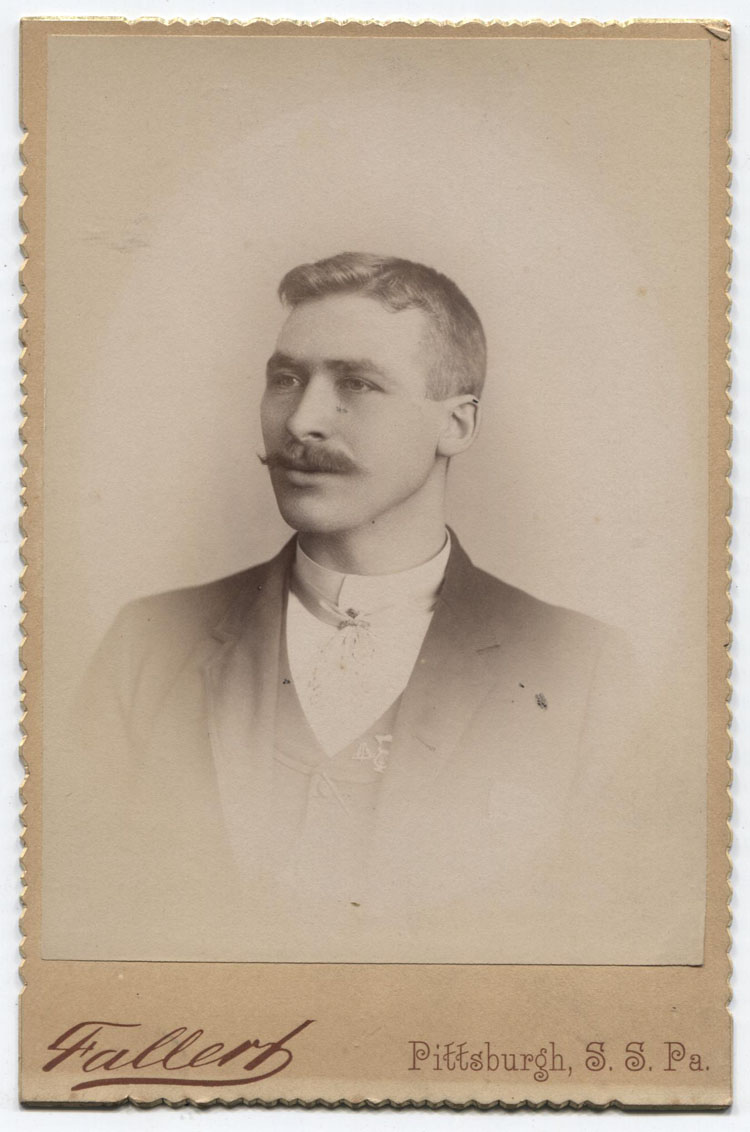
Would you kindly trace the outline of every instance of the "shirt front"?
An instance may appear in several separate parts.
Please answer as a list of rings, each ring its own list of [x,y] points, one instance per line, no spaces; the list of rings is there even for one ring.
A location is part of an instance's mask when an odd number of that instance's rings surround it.
[[[286,619],[286,641],[291,673],[302,710],[322,749],[331,757],[371,727],[406,688],[430,624],[450,553],[450,537],[447,533],[443,549],[427,562],[407,570],[387,575],[348,575],[319,566],[297,545]]]

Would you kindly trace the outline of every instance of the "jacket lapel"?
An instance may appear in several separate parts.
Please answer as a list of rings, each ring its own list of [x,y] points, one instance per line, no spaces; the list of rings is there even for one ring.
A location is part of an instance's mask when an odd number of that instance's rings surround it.
[[[404,692],[394,735],[392,760],[384,780],[379,810],[383,825],[388,825],[399,810],[408,821],[416,800],[426,798],[488,692],[497,682],[503,657],[504,619],[495,602],[485,603],[482,582],[484,575],[474,567],[452,533],[453,545],[444,581],[432,621],[409,683]]]
[[[279,652],[288,575],[293,557],[294,543],[292,539],[262,571],[253,570],[246,586],[215,628],[216,647],[203,667],[208,710],[208,728],[224,818],[236,861],[245,875],[261,870],[273,840],[271,793],[272,750],[279,674]]]

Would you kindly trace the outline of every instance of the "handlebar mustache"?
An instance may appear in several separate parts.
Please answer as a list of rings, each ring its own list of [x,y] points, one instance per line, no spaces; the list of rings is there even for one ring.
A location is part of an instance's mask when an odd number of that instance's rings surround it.
[[[343,474],[355,472],[357,468],[356,464],[345,454],[312,447],[296,447],[266,454],[259,454],[260,463],[269,468],[282,468],[295,471],[336,473]]]

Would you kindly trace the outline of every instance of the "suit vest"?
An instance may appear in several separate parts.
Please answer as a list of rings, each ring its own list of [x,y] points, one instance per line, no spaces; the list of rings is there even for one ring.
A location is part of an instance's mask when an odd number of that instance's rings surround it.
[[[387,773],[394,729],[400,704],[400,696],[367,730],[331,757],[320,745],[301,707],[289,666],[284,631],[282,635],[273,753],[272,797],[277,817],[278,843],[284,846],[284,854],[277,862],[279,882],[301,891],[324,890],[341,907],[359,907],[367,870],[369,846],[383,780]]]

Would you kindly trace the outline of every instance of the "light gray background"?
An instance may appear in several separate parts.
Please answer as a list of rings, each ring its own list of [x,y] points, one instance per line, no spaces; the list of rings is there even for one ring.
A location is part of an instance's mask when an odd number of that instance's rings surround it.
[[[16,53],[14,20],[18,14],[159,14],[169,18],[177,14],[174,4],[153,0],[147,9],[124,1],[115,8],[92,1],[85,5],[69,0],[65,5],[49,4],[42,9],[30,4],[7,4],[3,16],[5,75],[4,91],[8,127],[5,140],[8,209],[5,223],[8,281],[6,295],[11,291],[18,260],[13,247],[17,238],[14,213],[17,198],[12,170],[18,134],[15,124],[14,58]],[[17,712],[13,693],[16,573],[14,516],[16,512],[14,477],[17,466],[14,431],[14,391],[12,381],[4,388],[5,424],[3,429],[6,500],[3,548],[4,577],[3,606],[6,648],[3,655],[7,705],[4,722],[8,750],[14,745]],[[405,1124],[421,1128],[436,1120],[453,1126],[470,1115],[408,1113],[398,1114],[299,1113],[282,1111],[270,1113],[254,1112],[251,1117],[259,1127],[293,1127],[302,1119],[319,1127],[348,1127],[363,1120],[378,1121],[380,1128]],[[410,5],[407,14],[414,18],[424,15],[464,18],[477,14],[486,18],[543,16],[575,18],[581,12],[567,7],[539,4],[534,7],[498,3],[491,6],[476,4],[470,9],[444,5]],[[13,971],[17,961],[15,917],[16,884],[15,869],[11,869],[3,889],[6,931],[3,954],[8,970],[5,1018],[13,1019]],[[600,19],[641,15],[706,16],[702,3],[672,3],[662,0],[657,13],[641,4],[598,4],[596,14]],[[322,9],[290,4],[277,12],[300,17],[342,14],[384,18],[404,13],[403,7],[352,3],[344,7],[333,3]],[[11,1117],[12,1127],[42,1127],[78,1127],[101,1119],[101,1114],[59,1113],[17,1113]],[[741,886],[735,900],[735,951],[741,953],[741,939],[747,923],[743,900],[742,871],[744,832],[742,813],[742,782],[739,786],[739,816],[735,818],[735,860]],[[237,1114],[220,1111],[203,1114],[182,1110],[178,1112],[119,1113],[108,1118],[140,1120],[140,1127],[151,1127],[169,1120],[237,1120]],[[178,12],[187,16],[227,15],[245,19],[255,13],[245,5],[225,0],[222,4],[182,2]],[[3,1051],[3,1107],[12,1111],[15,1105],[15,1034],[11,1023]],[[726,2],[716,14],[735,19],[735,65],[742,74],[749,26],[738,3]],[[741,527],[735,542],[739,557],[736,572],[740,590],[743,573],[742,515],[746,504],[746,462],[740,457],[735,473],[737,497],[735,520]],[[15,782],[12,770],[4,799],[6,859],[14,857],[17,832]],[[707,1126],[739,1127],[747,1115],[740,1078],[735,1112],[729,1116],[702,1114],[678,1117]],[[4,336],[9,373],[14,369],[16,315],[13,298],[3,303],[6,331]],[[551,1120],[624,1119],[613,1112],[604,1117],[544,1114],[518,1116],[532,1126],[548,1126]],[[740,116],[735,126],[735,168],[748,169],[747,147],[743,141],[744,124]],[[740,596],[735,615],[735,657],[742,661],[744,607]],[[742,1013],[746,999],[742,971],[735,977],[735,1014]],[[735,319],[735,366],[740,366],[744,323]],[[735,241],[735,293],[742,278],[741,235]],[[736,698],[736,734],[739,742],[744,730],[741,687]],[[665,1117],[637,1116],[641,1128],[661,1127]],[[741,442],[743,410],[741,393],[735,408],[735,425]],[[735,205],[735,222],[742,219],[743,197]],[[739,1044],[737,1066],[747,1064],[748,1058]],[[270,4],[256,14],[274,15]]]

